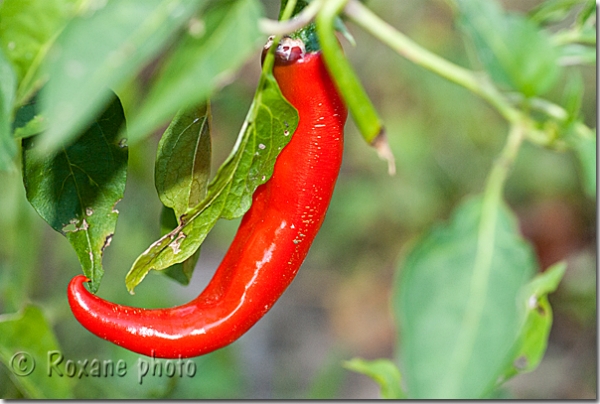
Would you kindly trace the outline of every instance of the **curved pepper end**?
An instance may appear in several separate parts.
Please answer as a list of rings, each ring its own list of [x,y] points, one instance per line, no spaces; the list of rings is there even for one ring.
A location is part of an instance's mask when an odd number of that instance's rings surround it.
[[[73,309],[74,300],[81,300],[81,295],[88,295],[91,293],[82,285],[85,283],[90,281],[90,279],[84,275],[81,274],[74,277],[69,283],[67,290],[68,300],[71,307]]]
[[[68,288],[70,289],[75,288],[82,288],[83,283],[90,282],[90,280],[87,276],[80,274],[76,276],[70,281]]]

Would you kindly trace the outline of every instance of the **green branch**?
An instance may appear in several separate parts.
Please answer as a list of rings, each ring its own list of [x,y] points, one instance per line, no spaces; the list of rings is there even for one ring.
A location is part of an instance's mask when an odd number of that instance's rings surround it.
[[[416,64],[467,89],[484,99],[500,113],[511,125],[523,128],[528,139],[537,144],[547,146],[552,143],[554,137],[537,128],[537,122],[514,106],[515,95],[503,95],[487,77],[452,63],[420,46],[380,18],[357,0],[350,0],[346,6],[344,12],[351,20],[401,55]],[[551,119],[564,122],[569,118],[566,110],[560,106],[540,98],[527,99],[529,107],[544,113]],[[583,123],[577,123],[576,132],[579,136],[588,137],[593,136],[593,131]]]
[[[335,19],[349,0],[330,0],[324,4],[317,16],[316,20],[317,32],[327,67],[339,91],[355,121],[360,132],[367,142],[371,144],[382,134],[384,130],[382,122],[353,69],[346,58],[335,34]]]
[[[394,157],[387,140],[383,123],[359,79],[344,54],[335,33],[335,20],[349,0],[331,0],[324,3],[316,18],[316,29],[327,68],[336,86],[356,124],[362,136],[370,145],[374,147],[380,158],[388,162],[388,173],[393,176],[396,170]]]
[[[412,41],[406,36],[384,21],[357,0],[350,0],[345,9],[345,14],[355,23],[397,52],[414,63],[468,89],[483,98],[496,108],[501,115],[511,123],[516,123],[522,119],[520,111],[511,106],[495,87],[484,75],[480,76],[469,70],[454,64],[420,46]]]

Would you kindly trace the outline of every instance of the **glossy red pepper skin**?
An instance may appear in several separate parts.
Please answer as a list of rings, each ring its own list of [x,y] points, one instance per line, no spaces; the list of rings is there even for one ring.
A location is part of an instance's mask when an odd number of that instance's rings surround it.
[[[282,150],[275,164],[272,178],[256,190],[251,208],[244,216],[234,239],[222,262],[205,290],[194,300],[181,306],[164,309],[143,309],[114,304],[90,293],[82,284],[87,280],[83,275],[77,276],[69,283],[68,300],[76,319],[90,331],[98,336],[137,353],[163,358],[181,358],[199,356],[223,347],[235,341],[257,322],[272,306],[294,279],[322,223],[332,195],[342,159],[343,129],[347,116],[347,112],[327,72],[320,52],[303,54],[300,48],[294,47],[291,52],[283,53],[278,50],[273,73],[284,96],[299,111],[299,124],[289,144]]]

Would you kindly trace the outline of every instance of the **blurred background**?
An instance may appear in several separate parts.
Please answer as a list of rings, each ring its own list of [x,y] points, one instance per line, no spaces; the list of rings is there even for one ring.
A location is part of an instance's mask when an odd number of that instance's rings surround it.
[[[394,358],[396,337],[390,306],[391,288],[400,261],[413,241],[434,223],[445,220],[460,200],[481,190],[490,167],[506,139],[507,124],[495,111],[470,92],[412,64],[352,24],[347,25],[357,42],[356,48],[341,40],[348,56],[384,120],[397,165],[397,174],[389,177],[386,164],[363,141],[351,119],[346,126],[346,148],[342,170],[328,216],[298,276],[273,309],[241,339],[225,349],[196,359],[197,373],[194,378],[148,378],[141,387],[131,374],[123,378],[77,380],[76,392],[80,398],[379,398],[379,387],[370,379],[342,368],[343,361],[353,358]],[[555,318],[546,355],[536,372],[516,377],[506,385],[506,397],[546,399],[596,398],[597,385],[596,280],[596,201],[585,196],[580,182],[578,165],[572,153],[558,153],[525,143],[507,185],[505,198],[519,217],[523,235],[535,246],[542,269],[564,258],[568,263],[567,273],[557,292],[550,296]],[[53,326],[65,356],[73,359],[93,357],[123,359],[134,364],[138,356],[102,340],[85,331],[70,314],[64,289],[69,281],[81,268],[67,240],[50,228],[27,203],[19,174],[0,173],[0,183],[7,196],[0,199],[0,223],[0,233],[7,242],[0,248],[0,275],[27,285],[25,299],[41,305]],[[184,287],[153,271],[130,297],[123,280],[135,258],[159,236],[160,205],[152,177],[159,134],[130,148],[129,174],[124,198],[118,205],[120,215],[116,234],[104,258],[106,272],[98,294],[117,303],[151,308],[178,305],[195,297],[211,277],[233,237],[239,221],[221,221],[206,240],[191,285]],[[422,46],[462,66],[469,66],[464,44],[447,3],[433,0],[375,1],[366,2],[371,9]],[[253,97],[259,75],[259,55],[241,70],[238,78],[213,98],[213,165],[216,169],[229,153]],[[584,66],[585,92],[583,110],[588,126],[596,127],[596,68]],[[0,397],[16,394],[4,367],[0,365]],[[504,1],[505,9],[527,11],[540,2],[532,0]],[[277,18],[279,0],[263,0],[269,17]],[[9,307],[8,298],[0,304],[0,313],[14,312],[20,307]],[[561,85],[548,98],[559,99]],[[2,286],[0,282],[2,297],[14,292]],[[15,274],[15,267],[29,269]]]

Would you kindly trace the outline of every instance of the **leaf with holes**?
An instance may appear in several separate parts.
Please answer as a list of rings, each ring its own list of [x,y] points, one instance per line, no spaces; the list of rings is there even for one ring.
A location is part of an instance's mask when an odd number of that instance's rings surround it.
[[[181,263],[176,263],[165,269],[160,271],[162,273],[183,285],[188,285],[191,280],[194,270],[200,256],[200,248],[198,248],[194,254]],[[179,225],[177,221],[175,213],[173,209],[163,205],[160,218],[161,236],[163,236],[174,230]]]
[[[262,76],[262,84],[258,90],[232,152],[209,185],[206,198],[199,204],[188,210],[176,228],[155,242],[137,258],[126,278],[127,287],[131,294],[135,286],[139,284],[151,269],[161,270],[183,261],[195,253],[219,218],[233,219],[241,216],[250,208],[253,194],[257,187],[267,181],[272,174],[275,161],[279,153],[289,141],[298,123],[298,116],[296,111],[282,96],[276,81],[270,73]]]
[[[118,215],[115,205],[123,196],[126,179],[128,151],[121,131],[125,122],[124,113],[120,102],[116,97],[100,117],[70,145],[62,147],[55,156],[41,156],[36,147],[38,137],[30,137],[23,140],[23,172],[27,198],[31,204],[44,220],[69,240],[76,252],[83,269],[83,273],[91,280],[91,290],[96,291],[103,273],[102,264],[102,256],[105,248],[109,245],[115,228]]]
[[[566,262],[559,262],[533,278],[525,287],[521,295],[520,301],[527,313],[525,320],[521,328],[520,335],[515,346],[515,353],[514,358],[504,375],[503,380],[506,380],[518,374],[530,372],[536,369],[545,353],[553,319],[552,310],[547,296],[556,290],[566,270]]]
[[[208,103],[198,108],[193,108],[188,111],[182,111],[178,113],[161,138],[158,147],[157,157],[155,165],[155,184],[160,198],[164,205],[161,214],[161,236],[165,235],[181,224],[179,219],[189,208],[197,205],[205,198],[210,175],[211,151],[210,124],[210,106]],[[182,263],[175,264],[166,269],[163,273],[183,284],[188,284],[199,257],[199,249],[194,254]]]

